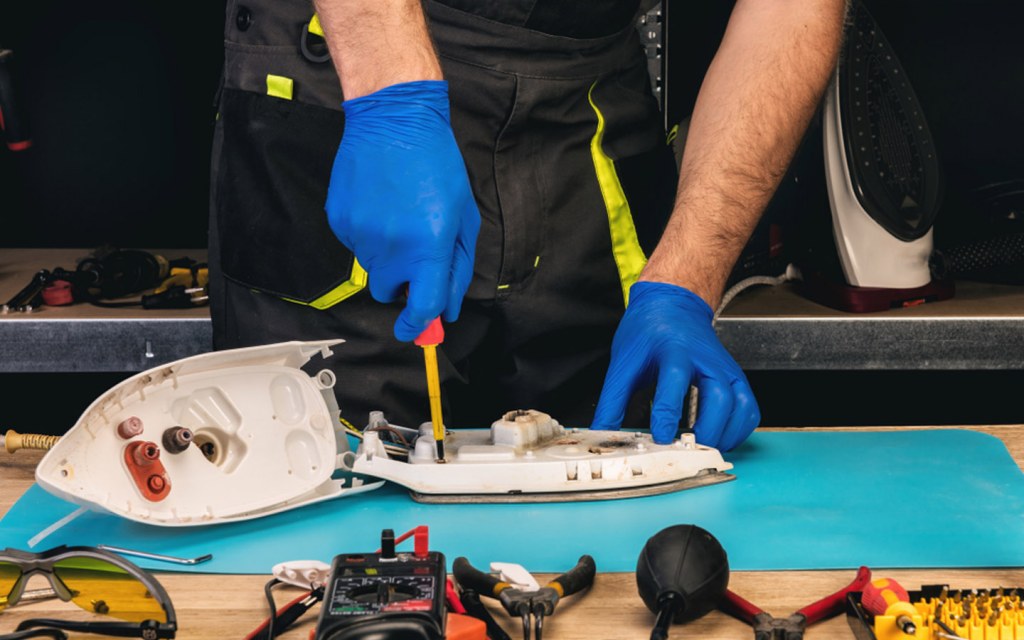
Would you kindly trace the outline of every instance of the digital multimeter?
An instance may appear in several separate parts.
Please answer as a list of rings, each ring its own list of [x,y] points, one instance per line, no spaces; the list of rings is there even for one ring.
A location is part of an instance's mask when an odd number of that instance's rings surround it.
[[[314,638],[318,640],[443,640],[446,613],[445,606],[446,562],[443,554],[429,551],[418,540],[414,553],[395,553],[395,537],[391,530],[383,530],[381,553],[339,555],[334,558]]]

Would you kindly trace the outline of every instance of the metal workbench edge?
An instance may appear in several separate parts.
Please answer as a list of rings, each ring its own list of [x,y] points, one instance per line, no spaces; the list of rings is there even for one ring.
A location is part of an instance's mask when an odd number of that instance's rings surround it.
[[[722,341],[743,368],[750,370],[1001,370],[1024,369],[1024,317],[929,317],[856,316],[843,317],[721,317],[716,325]],[[0,322],[0,372],[18,373],[41,372],[133,372],[210,350],[213,341],[209,318],[153,318],[55,319],[21,319],[16,322]]]
[[[940,316],[899,317],[887,316],[802,317],[721,317],[716,325],[721,341],[745,370],[1000,370],[1024,369],[1024,315],[1004,317]]]
[[[210,351],[212,347],[212,328],[209,318],[155,318],[54,319],[35,319],[23,318],[16,321],[0,322],[0,372],[19,373],[92,372],[131,372],[143,370],[182,358]]]

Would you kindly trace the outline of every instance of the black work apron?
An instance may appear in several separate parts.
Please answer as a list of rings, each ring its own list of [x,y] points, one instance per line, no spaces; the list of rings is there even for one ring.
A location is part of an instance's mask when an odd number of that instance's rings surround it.
[[[485,19],[435,2],[427,2],[428,21],[450,89],[453,127],[482,216],[474,275],[459,322],[448,325],[440,359],[447,426],[485,427],[509,409],[536,408],[571,426],[588,427],[608,363],[610,343],[624,308],[625,294],[664,227],[675,192],[675,166],[649,86],[643,50],[632,25],[608,37],[580,39],[550,35]],[[342,96],[331,62],[314,62],[323,51],[322,41],[306,32],[311,10],[305,2],[262,1],[228,5],[224,85],[214,149],[211,237],[212,307],[215,347],[226,348],[289,340],[345,338],[328,363],[311,363],[311,368],[331,367],[339,377],[336,389],[343,416],[361,425],[370,410],[382,409],[392,422],[413,426],[429,418],[421,349],[395,340],[392,329],[401,306],[372,301],[350,252],[331,234],[323,208],[330,172],[343,129]],[[647,426],[638,415],[634,426]]]

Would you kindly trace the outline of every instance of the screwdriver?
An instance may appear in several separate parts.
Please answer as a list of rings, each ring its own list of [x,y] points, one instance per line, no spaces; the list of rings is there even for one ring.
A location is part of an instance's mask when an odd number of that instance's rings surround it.
[[[428,326],[413,342],[423,348],[425,362],[431,420],[436,444],[437,458],[438,463],[446,463],[444,449],[444,437],[445,431],[442,418],[439,375],[436,351],[436,347],[443,342],[444,333],[440,317],[436,317]]]
[[[910,602],[909,594],[897,581],[887,578],[879,578],[871,582],[863,588],[861,600],[863,606],[870,613],[876,616],[892,616],[896,625],[905,635],[912,636],[916,635],[916,626],[911,617],[918,614],[917,610]]]

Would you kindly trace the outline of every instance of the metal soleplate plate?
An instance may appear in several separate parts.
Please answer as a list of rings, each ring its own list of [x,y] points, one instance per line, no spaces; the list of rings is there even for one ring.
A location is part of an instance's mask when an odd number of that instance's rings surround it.
[[[670,482],[633,488],[589,491],[532,493],[486,494],[427,494],[410,491],[410,495],[416,502],[431,504],[477,504],[518,503],[551,503],[613,500],[665,494],[732,481],[736,479],[735,475],[711,469],[707,469],[694,476]]]

